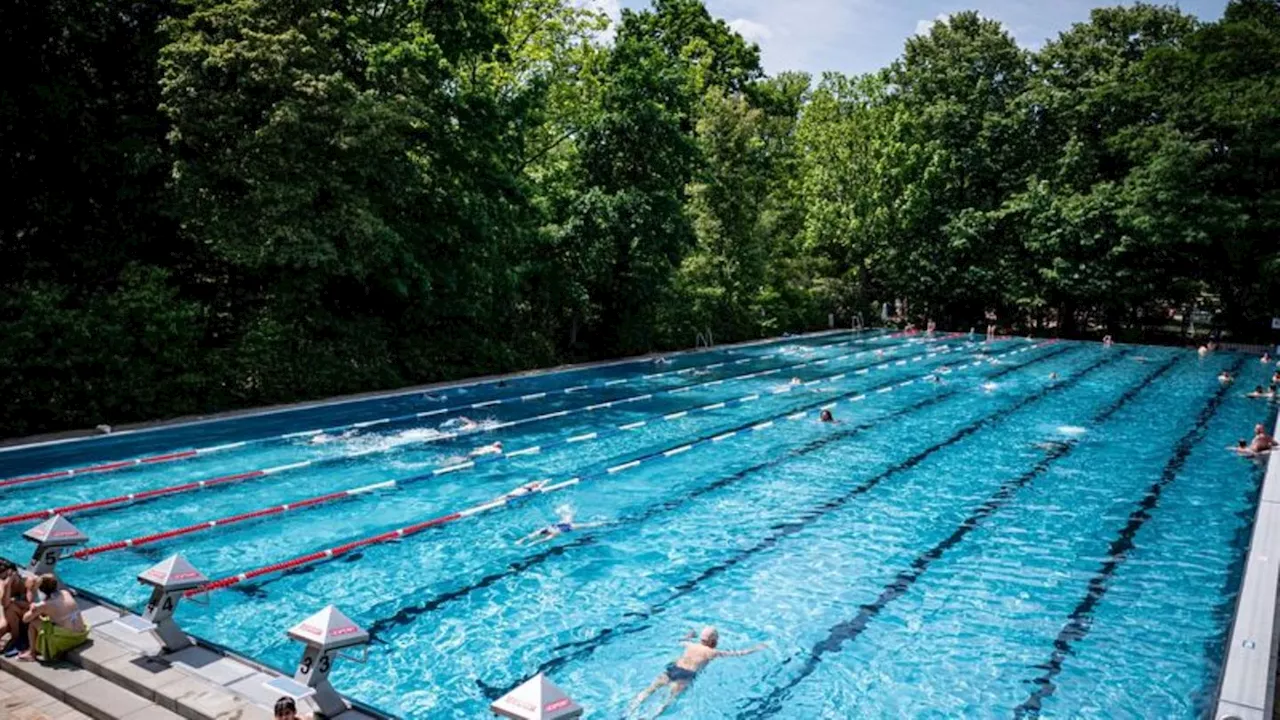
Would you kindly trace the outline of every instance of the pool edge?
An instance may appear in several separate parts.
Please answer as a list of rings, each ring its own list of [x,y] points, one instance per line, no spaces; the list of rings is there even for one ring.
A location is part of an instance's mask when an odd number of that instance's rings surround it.
[[[1279,623],[1277,619],[1278,599],[1277,592],[1280,587],[1280,454],[1271,453],[1257,503],[1243,577],[1232,621],[1223,669],[1218,688],[1214,717],[1223,720],[1234,718],[1241,720],[1270,720],[1274,712]],[[1273,421],[1273,434],[1280,430],[1280,414]]]

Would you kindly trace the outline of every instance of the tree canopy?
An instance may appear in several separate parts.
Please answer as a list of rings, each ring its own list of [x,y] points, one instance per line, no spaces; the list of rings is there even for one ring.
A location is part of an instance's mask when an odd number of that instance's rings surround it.
[[[617,25],[575,0],[129,0],[15,0],[0,7],[0,35],[11,49],[13,80],[0,89],[0,154],[10,190],[0,225],[0,390],[6,395],[0,433],[7,435],[204,412],[688,345],[705,329],[723,342],[820,327],[893,304],[910,320],[964,328],[989,321],[1030,332],[1147,336],[1200,310],[1237,339],[1269,340],[1280,303],[1280,0],[1231,0],[1221,21],[1203,22],[1172,7],[1142,4],[1103,8],[1034,51],[1021,47],[1001,24],[976,12],[959,12],[908,40],[892,65],[868,75],[763,73],[759,50],[695,0],[656,0],[644,11],[624,11]]]

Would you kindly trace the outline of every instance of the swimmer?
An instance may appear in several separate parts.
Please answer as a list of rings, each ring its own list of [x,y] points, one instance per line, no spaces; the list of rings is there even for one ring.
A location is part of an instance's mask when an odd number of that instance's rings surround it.
[[[350,439],[358,434],[358,430],[349,430],[337,435],[331,435],[323,432],[310,438],[309,443],[314,445],[325,444],[335,441]]]
[[[936,330],[936,325],[935,321],[929,320],[926,326],[926,333],[929,335],[933,335]]]
[[[943,365],[938,368],[936,372],[939,374],[948,374],[953,371],[947,365]]]
[[[1059,375],[1055,372],[1051,372],[1049,375],[1049,380],[1054,381],[1059,379]]]
[[[1103,346],[1108,348],[1113,345],[1112,335],[1105,335],[1102,341]]]
[[[828,409],[824,409],[820,411],[819,417],[819,421],[823,423],[828,423],[833,424],[837,423],[833,416],[832,412]]]
[[[1280,447],[1280,443],[1266,432],[1263,425],[1257,424],[1255,427],[1255,435],[1249,447],[1254,452],[1259,454],[1270,451],[1276,447]]]
[[[944,380],[940,375],[936,374],[931,374],[926,376],[925,376],[924,380],[929,383],[938,384],[944,384]]]
[[[801,378],[796,377],[792,377],[788,384],[791,386],[798,386],[802,384]]]
[[[524,484],[496,498],[493,502],[497,502],[510,501],[529,497],[542,491],[548,484],[550,480],[541,480]]]
[[[464,415],[441,422],[439,428],[446,431],[467,432],[473,431],[479,427],[479,424]]]
[[[423,399],[430,402],[442,402],[446,400],[446,395],[442,394],[436,395],[428,393],[423,395]]]
[[[559,521],[535,531],[516,541],[516,545],[534,545],[550,541],[563,534],[574,531],[607,525],[607,522],[579,523],[574,521],[572,508],[566,506],[558,509]]]
[[[1273,384],[1280,383],[1280,371],[1276,371],[1272,376],[1271,381]]]
[[[1275,386],[1273,385],[1269,390],[1265,391],[1263,390],[1262,386],[1255,386],[1254,390],[1246,395],[1245,397],[1255,399],[1270,399],[1275,397]]]
[[[1209,352],[1209,348],[1206,346],[1200,346],[1197,351],[1200,357],[1205,357]]]
[[[502,454],[503,450],[503,445],[499,440],[492,443],[473,449],[467,456],[472,458],[488,455]]]
[[[653,364],[658,365],[666,365],[672,362],[665,357],[658,357],[653,360]]]
[[[628,715],[633,716],[654,693],[664,686],[670,686],[670,692],[665,701],[651,717],[655,718],[663,714],[691,684],[701,670],[714,659],[725,657],[740,657],[750,655],[764,649],[767,645],[762,643],[746,650],[730,651],[718,650],[718,630],[709,626],[702,629],[698,642],[688,642],[696,636],[692,631],[684,638],[684,650],[680,658],[666,667],[663,673],[656,678],[651,685],[639,694],[631,704]]]
[[[999,385],[994,382],[988,382],[981,385],[982,389],[988,392],[991,392],[998,389]]]
[[[1220,383],[1227,384],[1233,382],[1233,378],[1231,374],[1227,371],[1223,371],[1218,375],[1218,379]]]
[[[884,356],[884,351],[879,349],[877,349],[875,353],[876,358],[880,358]]]
[[[1271,360],[1270,354],[1264,351],[1264,352],[1259,361],[1264,364],[1270,364]]]
[[[1045,450],[1052,451],[1069,447],[1069,443],[1064,441],[1050,440],[1034,442],[1034,446]]]

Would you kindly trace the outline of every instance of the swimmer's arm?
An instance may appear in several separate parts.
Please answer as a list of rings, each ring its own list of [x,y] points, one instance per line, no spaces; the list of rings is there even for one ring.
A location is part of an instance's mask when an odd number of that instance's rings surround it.
[[[764,649],[767,647],[767,643],[761,643],[753,647],[744,650],[722,651],[716,650],[716,657],[739,657],[751,655]]]

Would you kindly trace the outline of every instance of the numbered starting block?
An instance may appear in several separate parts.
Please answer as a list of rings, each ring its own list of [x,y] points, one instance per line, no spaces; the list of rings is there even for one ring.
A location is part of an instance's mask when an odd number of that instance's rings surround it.
[[[23,537],[35,543],[36,547],[28,567],[29,572],[36,575],[49,574],[56,574],[56,563],[63,557],[62,553],[64,549],[88,543],[88,537],[71,523],[60,515],[56,515],[23,533]]]
[[[304,644],[303,657],[291,683],[279,683],[271,687],[297,699],[311,697],[325,716],[334,717],[348,709],[341,696],[331,685],[328,678],[334,660],[340,656],[363,663],[367,654],[357,657],[341,654],[342,649],[367,645],[370,639],[368,633],[357,625],[332,604],[288,630],[289,637]]]
[[[581,717],[584,711],[582,707],[568,697],[566,693],[540,673],[491,704],[490,709],[495,715],[512,720],[572,720]]]
[[[173,616],[185,591],[199,586],[208,582],[208,578],[195,568],[180,554],[176,554],[136,576],[139,582],[153,588],[142,617],[128,616],[115,621],[138,633],[152,632],[157,636],[166,652],[172,652],[192,645],[193,641],[177,624]]]

